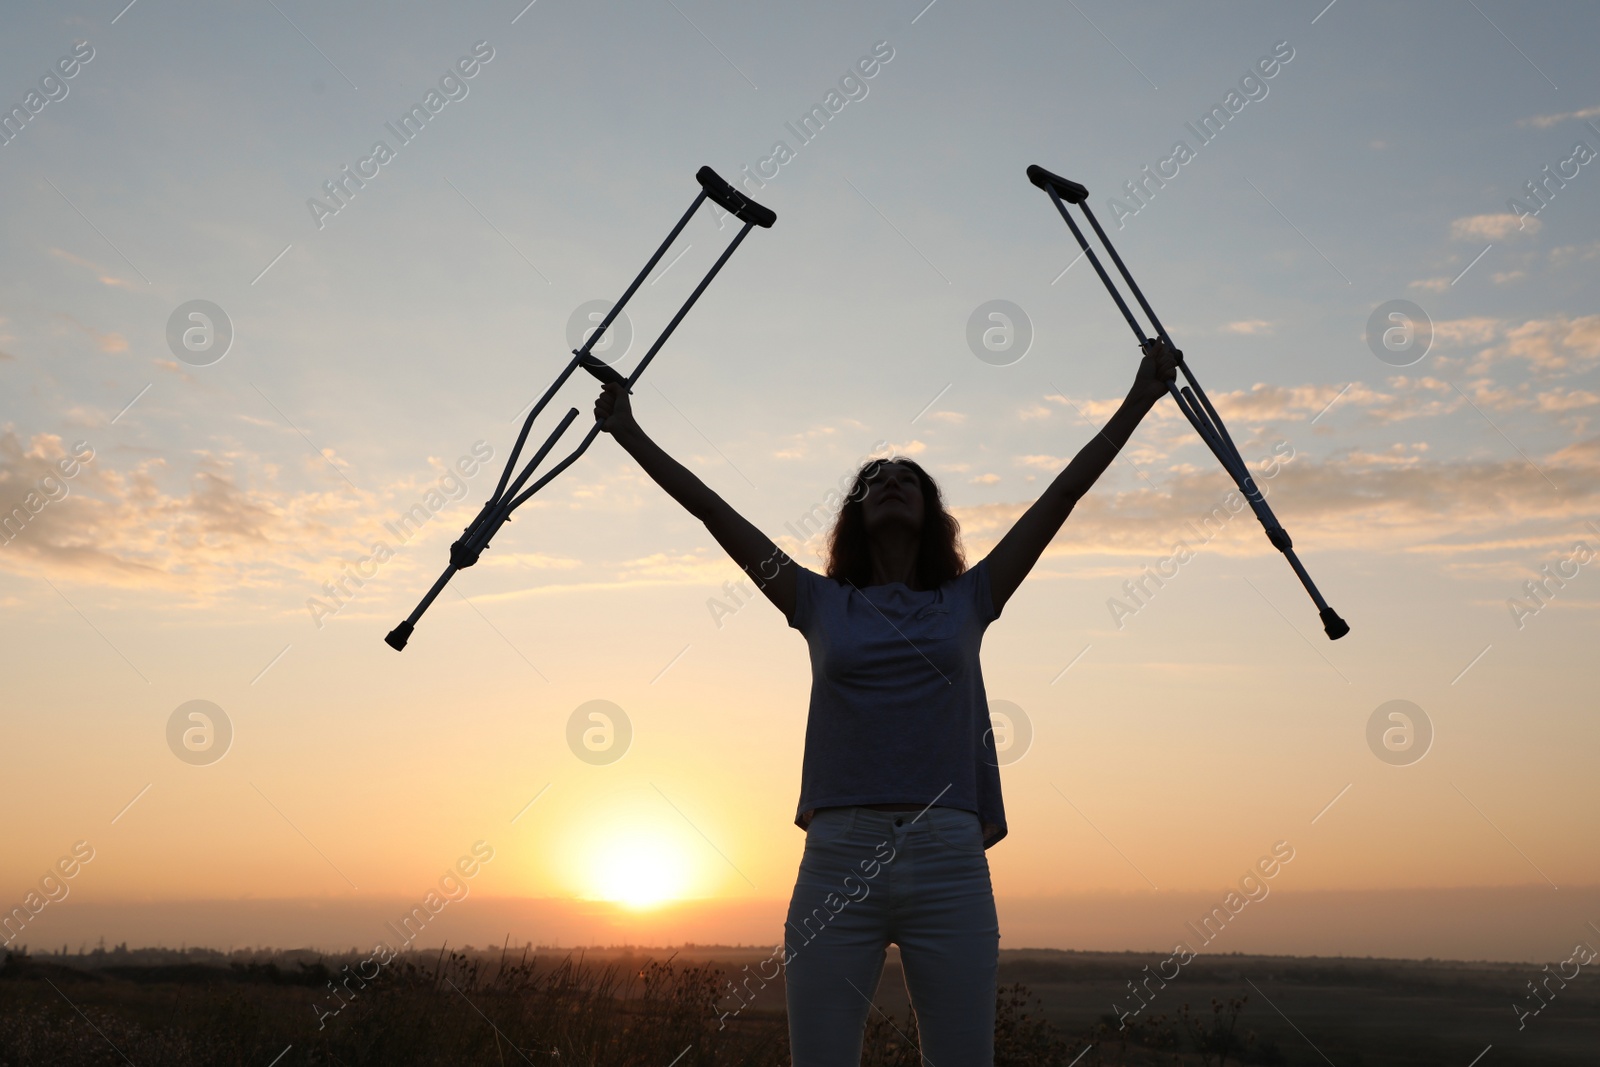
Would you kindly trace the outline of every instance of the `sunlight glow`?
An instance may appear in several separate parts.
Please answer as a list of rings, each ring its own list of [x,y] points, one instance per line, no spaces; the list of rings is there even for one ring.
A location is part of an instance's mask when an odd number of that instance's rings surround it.
[[[639,909],[650,908],[678,898],[688,883],[688,865],[684,856],[669,843],[658,837],[635,834],[613,839],[597,849],[592,860],[591,881],[594,897]]]

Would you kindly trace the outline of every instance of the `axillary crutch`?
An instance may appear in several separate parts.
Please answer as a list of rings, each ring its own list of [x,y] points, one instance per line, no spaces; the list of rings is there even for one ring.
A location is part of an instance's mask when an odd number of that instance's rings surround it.
[[[1180,387],[1176,382],[1167,383],[1169,392],[1192,426],[1230,475],[1263,526],[1270,542],[1283,553],[1318,609],[1328,638],[1336,640],[1349,633],[1349,625],[1326,603],[1294,551],[1291,538],[1277,520],[1251,476],[1222,421],[1180,353],[1176,362],[1188,384]],[[1089,207],[1087,187],[1030,164],[1026,171],[1029,180],[1048,194],[1124,316],[1143,349],[1148,349],[1150,341],[1063,202],[1078,204],[1160,338],[1174,353],[1178,351]]]
[[[398,651],[404,649],[419,619],[458,571],[474,565],[511,513],[569,466],[585,451],[601,430],[598,419],[577,448],[524,490],[523,485],[580,413],[576,407],[569,410],[554,431],[515,478],[511,477],[535,419],[576,368],[581,367],[601,382],[621,384],[628,392],[703,292],[754,226],[770,228],[777,218],[774,212],[742,195],[706,165],[695,174],[702,190],[622,296],[581,346],[527,416],[494,493],[450,549],[449,565],[409,616],[385,636],[385,642]],[[708,197],[745,223],[626,379],[590,351]]]

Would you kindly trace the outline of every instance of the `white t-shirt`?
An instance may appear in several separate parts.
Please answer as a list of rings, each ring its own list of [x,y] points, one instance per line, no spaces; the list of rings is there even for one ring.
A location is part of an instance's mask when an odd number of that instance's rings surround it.
[[[934,590],[916,592],[901,582],[859,588],[798,567],[795,609],[789,623],[808,641],[813,676],[796,824],[804,830],[816,808],[883,803],[937,804],[976,812],[983,826],[986,849],[1007,835],[998,765],[979,659],[981,640],[987,625],[996,617],[985,560]]]

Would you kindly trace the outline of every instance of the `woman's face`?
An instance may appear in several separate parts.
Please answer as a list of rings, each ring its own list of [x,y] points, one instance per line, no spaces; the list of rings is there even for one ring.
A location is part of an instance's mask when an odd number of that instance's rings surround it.
[[[863,522],[869,535],[891,526],[901,526],[913,534],[920,533],[924,514],[924,500],[919,477],[915,471],[897,462],[884,462],[868,472],[865,480],[866,492],[862,499]]]

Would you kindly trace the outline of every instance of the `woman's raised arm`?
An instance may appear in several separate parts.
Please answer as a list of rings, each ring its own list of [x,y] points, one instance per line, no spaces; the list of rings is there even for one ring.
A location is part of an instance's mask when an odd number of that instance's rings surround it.
[[[797,565],[762,532],[645,434],[633,417],[628,395],[620,386],[612,383],[604,385],[595,405],[595,418],[604,420],[600,428],[611,435],[669,495],[703,523],[732,559],[746,572],[766,597],[789,619],[794,615]]]
[[[1030,571],[1078,501],[1090,489],[1125,444],[1141,419],[1167,391],[1167,385],[1176,375],[1176,358],[1181,355],[1155,339],[1141,362],[1133,387],[1107,425],[1082,449],[988,555],[991,595],[997,615]]]

